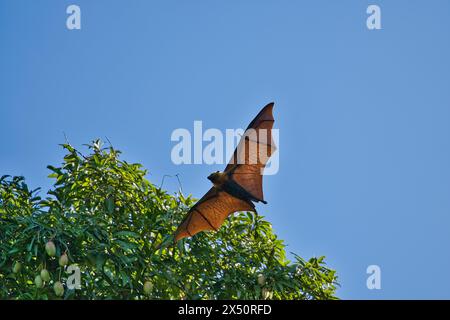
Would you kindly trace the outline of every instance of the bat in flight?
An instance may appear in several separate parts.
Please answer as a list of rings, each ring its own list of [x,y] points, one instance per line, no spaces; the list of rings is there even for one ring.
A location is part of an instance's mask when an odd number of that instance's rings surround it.
[[[265,204],[262,187],[263,170],[270,157],[276,149],[271,133],[274,121],[272,111],[274,103],[268,103],[258,114],[249,125],[243,135],[230,161],[223,172],[218,171],[208,176],[213,186],[189,211],[179,226],[174,235],[175,242],[183,238],[192,236],[202,231],[209,230],[217,231],[229,215],[238,211],[251,211],[256,213],[254,202],[261,202]]]

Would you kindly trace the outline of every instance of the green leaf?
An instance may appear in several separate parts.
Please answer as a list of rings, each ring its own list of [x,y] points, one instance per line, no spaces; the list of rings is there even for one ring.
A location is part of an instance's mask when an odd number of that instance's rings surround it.
[[[140,238],[140,235],[135,232],[131,231],[123,230],[115,233],[113,234],[117,237],[125,237]]]
[[[109,198],[108,197],[105,201],[105,204],[108,211],[108,213],[112,214],[114,210],[114,204],[113,199]]]

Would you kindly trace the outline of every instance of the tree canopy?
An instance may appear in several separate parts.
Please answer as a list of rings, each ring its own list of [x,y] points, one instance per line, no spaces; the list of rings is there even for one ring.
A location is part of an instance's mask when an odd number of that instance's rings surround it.
[[[23,177],[1,176],[0,181],[0,299],[334,299],[337,282],[336,272],[325,265],[323,256],[306,259],[294,254],[292,263],[286,258],[285,245],[273,232],[271,225],[260,215],[242,212],[229,217],[218,232],[203,232],[189,239],[184,239],[173,245],[171,236],[195,199],[180,192],[173,195],[146,180],[147,171],[139,164],[119,160],[120,152],[111,146],[103,147],[100,140],[88,145],[89,153],[83,154],[67,143],[62,145],[66,153],[61,166],[47,166],[54,181],[52,188],[41,198],[39,189],[30,190]],[[68,266],[74,266],[80,270],[81,288],[68,288]]]

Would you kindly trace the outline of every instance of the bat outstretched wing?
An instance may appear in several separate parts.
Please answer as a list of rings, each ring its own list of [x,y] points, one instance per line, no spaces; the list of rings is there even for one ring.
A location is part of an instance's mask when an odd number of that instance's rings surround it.
[[[268,103],[259,113],[248,126],[225,170],[229,173],[232,179],[259,201],[265,202],[262,187],[262,183],[263,171],[269,159],[276,149],[272,135],[272,130],[274,122],[273,113],[273,103]]]
[[[175,233],[174,237],[175,242],[183,238],[192,236],[199,232],[206,230],[213,230],[217,231],[227,217],[231,214],[238,211],[255,211],[255,207],[252,203],[234,197],[223,191],[219,191],[213,186],[189,211],[185,218],[180,225]]]

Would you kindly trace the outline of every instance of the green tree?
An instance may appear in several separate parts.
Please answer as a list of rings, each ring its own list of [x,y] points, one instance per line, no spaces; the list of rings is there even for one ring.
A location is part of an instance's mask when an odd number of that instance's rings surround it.
[[[103,148],[100,141],[94,141],[89,147],[89,154],[84,155],[68,144],[62,144],[66,154],[60,167],[48,166],[55,182],[45,199],[39,198],[37,190],[30,190],[22,177],[0,177],[0,299],[58,299],[61,294],[64,299],[329,299],[335,299],[336,272],[326,267],[323,257],[306,260],[294,254],[294,262],[287,261],[283,243],[272,231],[271,225],[262,216],[249,213],[239,213],[228,219],[217,233],[202,233],[173,245],[171,236],[179,223],[195,200],[182,194],[171,195],[149,182],[145,177],[147,173],[140,164],[132,164],[119,159],[120,152],[111,147]],[[63,254],[69,265],[76,265],[81,273],[81,290],[67,288],[67,265],[58,263]],[[46,252],[46,243],[51,241],[56,249],[53,255],[51,243]]]

